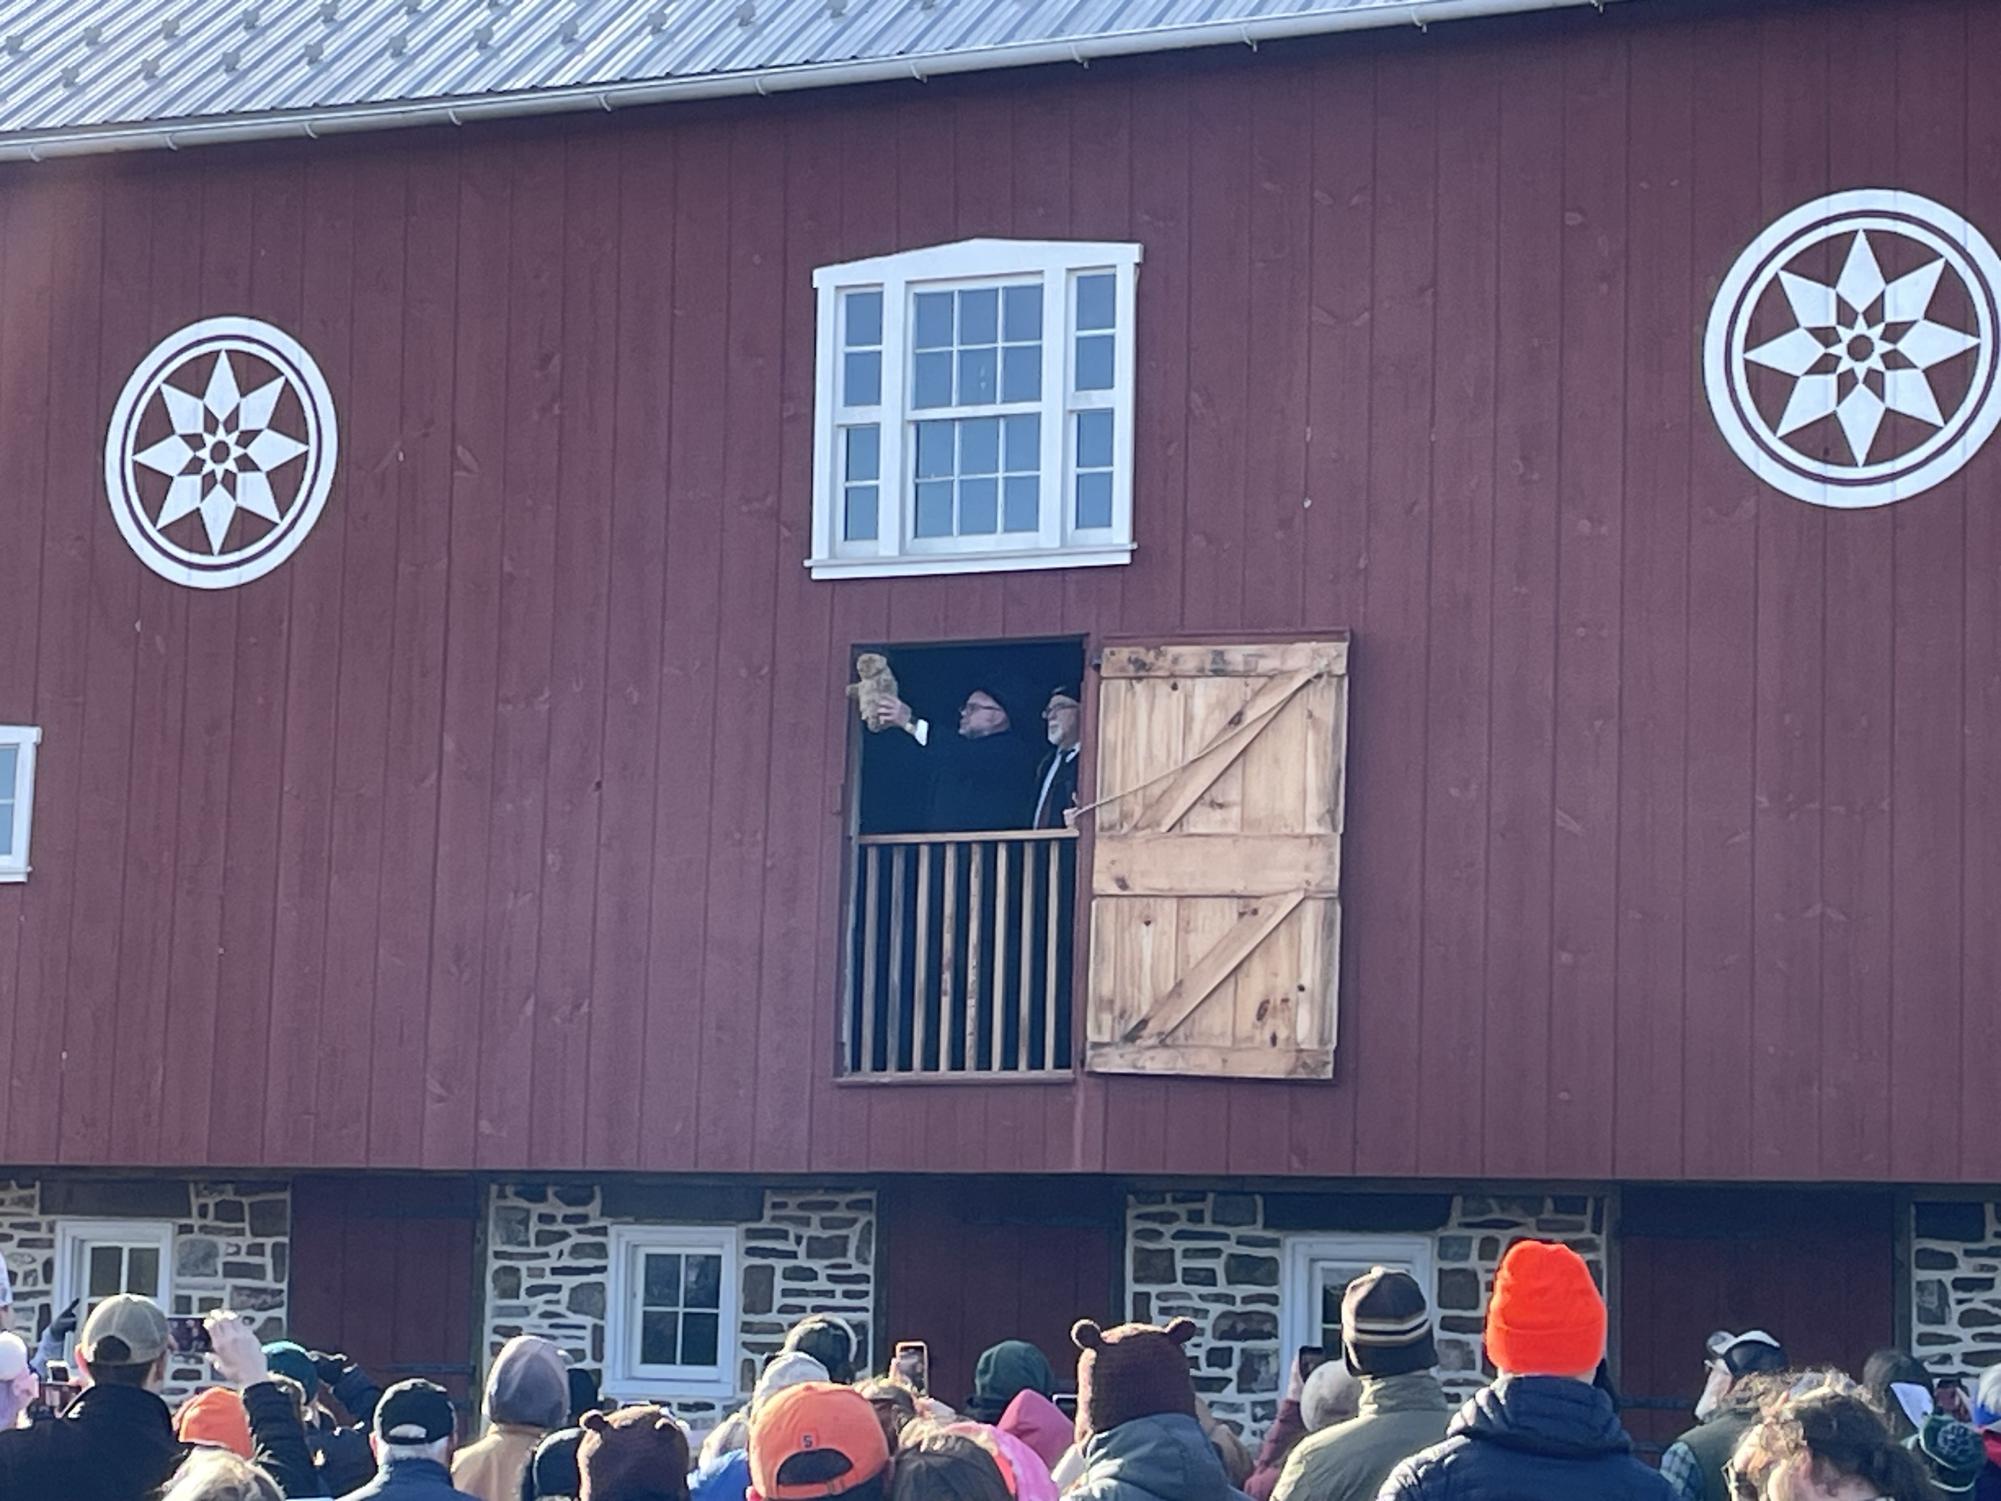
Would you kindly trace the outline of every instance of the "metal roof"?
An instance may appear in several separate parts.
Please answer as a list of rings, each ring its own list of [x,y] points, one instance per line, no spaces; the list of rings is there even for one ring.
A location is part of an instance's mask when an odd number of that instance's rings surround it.
[[[50,155],[573,109],[602,108],[689,95],[773,90],[1095,57],[1370,27],[1410,25],[1604,0],[0,0],[0,158]]]

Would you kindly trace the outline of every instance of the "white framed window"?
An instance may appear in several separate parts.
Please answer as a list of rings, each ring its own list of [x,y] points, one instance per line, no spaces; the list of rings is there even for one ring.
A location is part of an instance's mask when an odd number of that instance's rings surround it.
[[[1133,551],[1132,490],[1135,285],[1142,250],[1138,244],[980,239],[925,248],[817,269],[813,573],[815,577],[980,572],[1125,563]]]
[[[99,1301],[120,1293],[136,1293],[153,1299],[164,1310],[170,1310],[173,1225],[171,1221],[72,1219],[57,1222],[54,1306],[58,1311],[77,1299],[79,1329]]]
[[[619,1398],[688,1395],[734,1395],[738,1315],[736,1231],[725,1227],[616,1226],[611,1231],[604,1391]]]
[[[35,760],[41,732],[37,727],[0,725],[0,882],[24,881],[30,871],[29,854]]]
[[[1282,1318],[1288,1355],[1302,1345],[1320,1346],[1335,1354],[1340,1350],[1341,1303],[1348,1284],[1378,1265],[1410,1274],[1425,1292],[1428,1303],[1435,1303],[1434,1246],[1430,1237],[1363,1234],[1340,1235],[1299,1235],[1286,1238],[1281,1289]]]

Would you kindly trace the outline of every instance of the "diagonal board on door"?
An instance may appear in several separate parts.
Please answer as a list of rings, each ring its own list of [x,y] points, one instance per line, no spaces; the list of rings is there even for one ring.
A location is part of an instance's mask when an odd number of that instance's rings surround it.
[[[1340,864],[1347,700],[1346,638],[1280,643],[1184,643],[1109,648],[1099,663],[1097,792],[1086,1062],[1092,1071],[1286,1078],[1330,1077],[1336,1035]]]

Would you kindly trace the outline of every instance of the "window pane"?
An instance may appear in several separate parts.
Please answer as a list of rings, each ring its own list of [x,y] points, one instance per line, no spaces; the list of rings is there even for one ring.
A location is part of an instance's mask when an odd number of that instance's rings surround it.
[[[1004,530],[1011,533],[1036,531],[1039,526],[1039,479],[1034,475],[1008,477],[1004,483]]]
[[[1077,417],[1077,450],[1076,465],[1081,469],[1108,468],[1112,466],[1112,437],[1113,415],[1108,409],[1080,412]]]
[[[689,1366],[712,1366],[718,1363],[720,1319],[717,1314],[690,1313],[683,1317],[681,1348],[681,1364]]]
[[[917,503],[914,534],[920,538],[949,536],[952,532],[952,482],[947,480],[916,484]]]
[[[1008,341],[1040,340],[1042,317],[1042,287],[1037,285],[1007,287],[1004,293],[1004,336]]]
[[[671,1312],[647,1311],[641,1317],[640,1362],[645,1365],[679,1365],[678,1315]]]
[[[997,398],[997,360],[995,348],[963,348],[958,355],[958,383],[957,400],[960,405],[980,405],[993,403]]]
[[[850,292],[844,299],[846,319],[845,342],[848,348],[879,346],[882,341],[882,295],[880,291]]]
[[[958,314],[958,342],[967,345],[994,343],[998,341],[998,316],[999,290],[995,288],[965,290],[959,293]]]
[[[678,1254],[648,1254],[643,1257],[644,1267],[642,1302],[649,1307],[672,1307],[677,1306],[682,1275],[681,1258]]]
[[[155,1295],[159,1282],[160,1257],[158,1247],[132,1247],[128,1254],[126,1283],[125,1290],[140,1293],[150,1297]]]
[[[953,298],[951,293],[920,293],[915,296],[914,347],[919,350],[948,348],[953,343]]]
[[[913,406],[920,408],[950,406],[952,398],[952,355],[948,352],[918,353],[914,359]]]
[[[1113,337],[1109,335],[1093,335],[1077,338],[1076,389],[1080,391],[1109,390],[1113,384]]]
[[[9,744],[0,747],[0,798],[12,799],[18,774],[19,752],[18,745]]]
[[[691,1309],[720,1309],[721,1258],[713,1255],[688,1255],[686,1259],[683,1307]],[[684,1339],[692,1328],[692,1322],[684,1330]]]
[[[1111,474],[1106,471],[1079,473],[1076,479],[1076,525],[1080,528],[1100,528],[1112,525],[1112,493]]]
[[[1081,331],[1112,329],[1115,325],[1115,276],[1111,273],[1100,273],[1080,277],[1077,282],[1077,328]]]
[[[996,531],[998,518],[998,481],[993,478],[974,478],[961,481],[959,493],[960,510],[958,531],[960,535],[991,535]]]
[[[1012,402],[1039,400],[1041,395],[1041,349],[1039,345],[1007,346],[1003,352],[1002,386],[1001,401]]]
[[[851,482],[879,479],[879,429],[875,424],[852,426],[845,430],[846,448],[844,478]]]
[[[845,492],[844,537],[850,541],[877,541],[879,491],[875,484],[847,485]]]
[[[113,1245],[93,1245],[88,1247],[87,1293],[92,1300],[116,1294],[125,1290],[123,1284],[123,1255],[120,1247]]]
[[[953,424],[948,421],[929,421],[917,423],[917,441],[916,476],[919,480],[947,477],[953,473]]]
[[[871,351],[859,353],[850,352],[844,356],[842,399],[844,405],[854,407],[879,405],[881,398],[881,354]]]
[[[999,472],[1000,420],[995,418],[966,419],[959,423],[959,454],[958,473],[962,475],[991,475]]]
[[[1033,414],[1004,418],[1006,471],[1013,473],[1039,470],[1040,464],[1039,416]]]

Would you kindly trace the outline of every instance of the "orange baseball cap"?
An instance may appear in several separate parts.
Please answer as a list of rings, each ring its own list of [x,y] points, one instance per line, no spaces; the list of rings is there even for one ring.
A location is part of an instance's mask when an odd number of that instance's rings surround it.
[[[751,1423],[749,1446],[752,1495],[762,1501],[810,1501],[840,1495],[879,1477],[890,1463],[883,1429],[870,1403],[852,1388],[823,1382],[807,1382],[783,1389],[767,1399]]]

